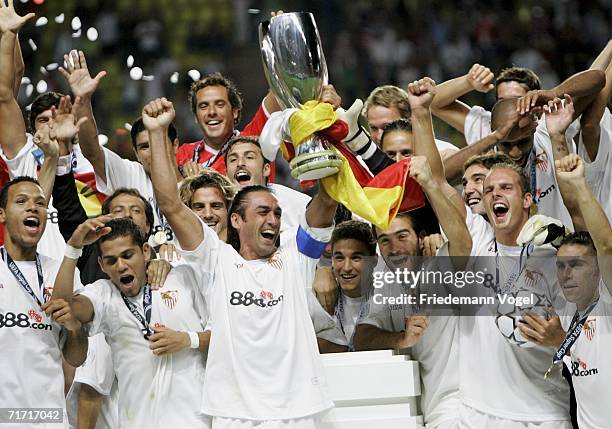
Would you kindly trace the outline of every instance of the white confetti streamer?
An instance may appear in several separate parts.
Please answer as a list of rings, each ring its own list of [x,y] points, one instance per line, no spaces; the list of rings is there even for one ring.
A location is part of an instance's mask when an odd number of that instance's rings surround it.
[[[130,71],[130,78],[134,80],[138,80],[142,79],[143,75],[143,72],[141,68],[139,67],[133,67]]]
[[[174,84],[178,83],[179,79],[179,74],[178,72],[174,72],[170,77],[170,82]]]

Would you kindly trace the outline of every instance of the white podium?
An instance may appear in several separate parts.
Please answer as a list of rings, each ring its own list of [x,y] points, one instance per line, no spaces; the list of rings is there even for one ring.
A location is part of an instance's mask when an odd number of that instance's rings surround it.
[[[423,429],[423,419],[418,414],[418,402],[421,391],[418,362],[409,360],[409,356],[393,354],[392,350],[326,354],[322,356],[328,383],[336,407],[328,412],[323,419],[326,429],[370,429],[374,428],[395,429]]]

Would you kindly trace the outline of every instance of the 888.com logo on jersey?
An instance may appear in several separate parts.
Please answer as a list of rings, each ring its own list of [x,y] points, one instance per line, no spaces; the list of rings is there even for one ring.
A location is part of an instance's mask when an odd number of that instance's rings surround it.
[[[7,328],[26,328],[38,330],[52,330],[52,325],[48,324],[42,323],[42,315],[31,308],[26,315],[26,313],[18,313],[10,312],[0,313],[0,329]]]

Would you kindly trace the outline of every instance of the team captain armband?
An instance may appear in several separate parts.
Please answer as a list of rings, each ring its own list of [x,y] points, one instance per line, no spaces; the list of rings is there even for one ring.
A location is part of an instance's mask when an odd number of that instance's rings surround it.
[[[298,229],[296,239],[299,252],[311,258],[316,259],[320,258],[323,253],[326,246],[327,242],[318,241],[308,234],[308,232],[300,225]]]

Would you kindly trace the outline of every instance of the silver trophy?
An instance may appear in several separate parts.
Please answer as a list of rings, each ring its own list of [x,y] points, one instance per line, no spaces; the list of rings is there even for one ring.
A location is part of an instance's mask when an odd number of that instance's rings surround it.
[[[270,88],[283,108],[298,108],[307,101],[319,99],[323,85],[328,83],[328,72],[316,23],[311,13],[286,13],[259,24],[259,37],[265,74]],[[290,163],[292,177],[301,180],[315,180],[338,173],[342,161],[334,151],[329,149],[331,143],[322,135],[316,133],[297,147],[295,157]]]

